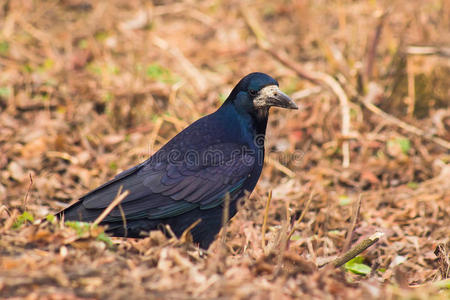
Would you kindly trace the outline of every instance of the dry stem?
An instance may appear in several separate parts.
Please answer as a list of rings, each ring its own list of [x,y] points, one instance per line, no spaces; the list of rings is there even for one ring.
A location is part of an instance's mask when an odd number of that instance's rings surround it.
[[[195,228],[202,220],[203,219],[198,219],[193,223],[190,226],[184,230],[179,240],[184,243],[188,241],[188,237],[193,228]]]
[[[27,205],[28,199],[30,192],[31,189],[33,184],[33,181],[31,173],[29,174],[30,182],[30,183],[27,190],[26,195],[25,194],[23,205],[24,203],[24,211],[28,210],[27,209]]]
[[[128,190],[127,190],[122,193],[122,186],[121,186],[115,198],[93,223],[92,226],[95,226],[102,222],[105,217],[124,199],[128,196],[129,192]]]
[[[265,253],[266,240],[265,242],[265,235],[267,227],[267,222],[269,210],[270,205],[272,197],[272,191],[269,191],[268,197],[266,203],[264,214],[263,222],[262,226],[262,230],[261,243],[262,249]]]
[[[289,241],[296,229],[296,228],[301,222],[309,208],[309,206],[314,196],[313,192],[312,191],[308,200],[305,205],[304,209],[301,214],[298,220],[296,221],[287,237],[287,241]]]
[[[267,163],[268,164],[272,166],[279,171],[283,173],[291,178],[293,178],[296,176],[295,172],[294,172],[282,164],[278,161],[274,159],[273,159],[266,155],[265,160]]]
[[[354,206],[350,225],[349,229],[348,229],[346,238],[343,249],[343,252],[347,251],[350,247],[352,237],[354,229],[355,229],[359,214],[360,214],[361,202],[362,198],[361,194],[360,194],[357,201]]]
[[[222,249],[226,249],[226,234],[228,225],[229,213],[230,200],[230,195],[228,192],[225,196],[224,201],[224,205],[222,217],[222,234],[221,239]]]
[[[124,232],[124,236],[127,237],[128,233],[126,217],[123,209],[121,205],[119,204],[118,203],[118,208],[120,212],[123,223]]]
[[[337,268],[343,265],[355,257],[374,244],[385,234],[381,232],[376,232],[376,233],[364,240],[359,243],[352,248],[343,255],[337,258],[333,261],[333,265]]]

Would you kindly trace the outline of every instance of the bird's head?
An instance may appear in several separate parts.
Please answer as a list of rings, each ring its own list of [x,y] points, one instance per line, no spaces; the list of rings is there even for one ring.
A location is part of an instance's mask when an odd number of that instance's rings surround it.
[[[267,74],[255,72],[248,75],[241,79],[240,81],[233,90],[228,98],[237,108],[242,109],[250,113],[257,111],[268,111],[269,108],[273,106],[291,109],[298,109],[297,105],[284,93],[279,89],[278,82]]]

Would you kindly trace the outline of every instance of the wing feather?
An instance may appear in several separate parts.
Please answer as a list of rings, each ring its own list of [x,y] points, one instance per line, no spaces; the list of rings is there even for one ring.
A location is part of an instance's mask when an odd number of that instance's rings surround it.
[[[121,202],[121,206],[127,218],[140,218],[144,217],[152,219],[165,218],[175,216],[196,208],[207,209],[221,204],[226,194],[236,197],[242,190],[245,181],[252,171],[255,165],[255,158],[249,151],[242,151],[242,145],[231,143],[223,143],[209,148],[205,151],[220,149],[221,156],[219,161],[215,158],[210,157],[201,152],[199,157],[203,156],[207,159],[201,159],[195,164],[190,161],[171,161],[163,155],[156,156],[157,160],[151,158],[142,164],[121,173],[114,179],[81,198],[82,204],[87,210],[98,210],[106,208],[114,199],[120,187],[124,190],[131,190],[130,194]],[[116,207],[105,220],[111,222],[121,218],[120,210]]]

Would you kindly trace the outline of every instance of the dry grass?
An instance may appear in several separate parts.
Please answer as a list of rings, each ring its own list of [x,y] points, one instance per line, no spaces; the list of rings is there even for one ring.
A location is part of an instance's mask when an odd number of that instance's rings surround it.
[[[216,298],[249,299],[337,298],[342,299],[449,299],[450,155],[445,143],[450,140],[449,76],[450,6],[446,0],[420,1],[342,1],[246,1],[178,1],[86,1],[82,0],[42,1],[0,1],[0,297],[59,299],[99,298],[124,299]],[[241,76],[253,71],[263,71],[279,79],[281,88],[298,100],[300,112],[272,111],[266,142],[269,157],[258,186],[223,233],[206,253],[198,250],[186,240],[168,240],[157,232],[142,240],[108,239],[101,228],[59,224],[50,219],[39,222],[121,171],[147,158],[182,128],[204,114],[213,112]],[[330,266],[320,267],[342,253],[348,241],[353,245],[379,231],[385,236],[361,255],[359,266],[365,275],[354,274],[355,265],[336,269]],[[327,83],[307,76],[323,74],[335,81],[348,99],[348,129],[342,130],[345,110]],[[362,105],[367,99],[392,117],[387,119]],[[261,232],[269,190],[273,192],[267,216],[264,241]],[[424,131],[425,135],[403,129],[396,119]],[[359,215],[352,209],[360,196],[362,201]],[[301,214],[303,218],[290,237],[292,227]],[[349,168],[342,167],[348,146]],[[311,196],[311,203],[305,212],[306,203]]]

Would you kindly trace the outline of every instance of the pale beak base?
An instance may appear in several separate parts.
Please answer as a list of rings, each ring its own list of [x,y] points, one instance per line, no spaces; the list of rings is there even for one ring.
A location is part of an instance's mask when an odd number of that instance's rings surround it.
[[[255,107],[269,107],[274,106],[289,109],[298,109],[298,107],[294,101],[287,95],[281,91],[277,85],[270,85],[261,89],[258,94],[253,101]]]

